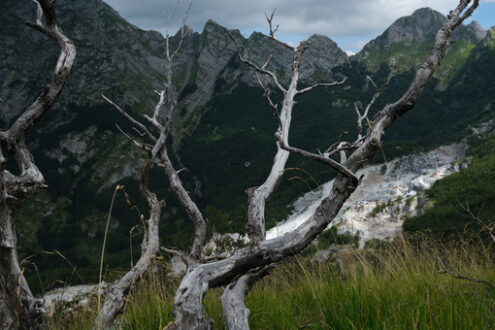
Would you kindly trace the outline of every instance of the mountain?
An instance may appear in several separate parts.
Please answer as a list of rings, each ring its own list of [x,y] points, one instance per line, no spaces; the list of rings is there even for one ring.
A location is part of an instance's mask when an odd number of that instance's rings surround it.
[[[131,131],[130,125],[110,107],[102,102],[100,94],[104,94],[136,116],[150,112],[156,101],[154,90],[163,87],[164,37],[157,32],[142,30],[127,22],[101,0],[59,1],[56,8],[61,27],[76,44],[78,53],[73,73],[59,101],[28,137],[37,163],[45,174],[49,189],[26,204],[20,211],[19,236],[21,255],[35,255],[45,284],[71,273],[73,267],[63,268],[63,260],[55,255],[38,252],[60,250],[78,269],[84,280],[94,278],[106,216],[116,184],[124,184],[132,202],[137,208],[129,209],[121,195],[116,200],[109,237],[108,264],[110,268],[127,266],[132,245],[134,254],[139,253],[140,232],[130,230],[140,222],[136,212],[147,209],[140,195],[136,179],[143,156],[114,128],[117,123],[123,130]],[[251,71],[239,62],[236,47],[225,28],[210,20],[200,34],[186,27],[183,47],[176,58],[174,79],[179,95],[180,111],[174,119],[172,158],[178,166],[187,168],[180,173],[185,185],[206,215],[210,232],[244,231],[246,199],[245,189],[261,183],[273,158],[275,147],[273,135],[277,124]],[[290,143],[313,151],[326,148],[344,130],[355,131],[354,101],[367,104],[374,91],[365,78],[369,73],[379,85],[391,77],[390,83],[371,112],[394,99],[407,88],[412,73],[409,68],[422,60],[420,52],[411,52],[411,47],[419,47],[426,52],[429,35],[434,29],[422,20],[435,26],[446,18],[429,9],[423,9],[394,23],[384,34],[368,44],[362,52],[350,58],[329,38],[319,35],[310,37],[311,45],[303,58],[301,85],[347,77],[346,86],[329,89],[321,88],[299,98]],[[474,22],[463,28],[453,49],[444,61],[446,74],[439,74],[428,84],[424,95],[414,112],[406,116],[389,132],[383,149],[387,158],[429,148],[459,139],[468,126],[493,115],[493,29],[480,41],[482,32]],[[0,75],[0,127],[6,127],[39,93],[56,61],[56,47],[46,38],[24,26],[23,21],[35,18],[35,5],[13,0],[5,0],[1,14]],[[266,222],[271,226],[288,215],[287,205],[311,187],[331,179],[332,175],[325,167],[292,157],[289,166],[293,168],[270,203]],[[155,170],[151,182],[153,190],[165,198],[167,205],[160,230],[164,244],[184,249],[189,244],[191,227],[162,174]],[[246,55],[258,63],[264,63],[269,55],[273,55],[272,68],[284,82],[291,62],[290,52],[259,32],[245,38],[237,31],[230,31],[239,41]],[[393,57],[403,66],[378,65],[378,58],[390,65]],[[171,38],[172,47],[177,47],[178,35]]]
[[[61,27],[73,38],[78,50],[78,56],[70,81],[58,104],[56,112],[66,112],[69,103],[91,108],[101,103],[101,94],[106,93],[137,110],[149,105],[147,100],[152,98],[154,88],[159,88],[159,81],[163,79],[161,61],[157,54],[162,53],[163,45],[163,38],[159,33],[152,31],[145,32],[126,22],[111,8],[102,1],[97,0],[62,2],[56,7]],[[2,120],[9,122],[32,100],[46,80],[56,60],[57,48],[52,42],[42,35],[24,25],[24,21],[34,19],[36,14],[36,6],[13,0],[8,0],[3,4],[7,9],[0,14],[2,21],[2,37],[4,41],[0,47],[2,58],[2,90],[0,94],[5,101],[2,105]]]
[[[402,17],[398,19],[378,37],[367,43],[358,54],[365,58],[369,57],[373,51],[379,50],[383,51],[388,50],[396,44],[400,43],[409,44],[417,44],[424,40],[431,41],[438,30],[448,19],[442,14],[429,8],[422,8],[417,10],[410,16]],[[459,40],[468,42],[477,43],[485,37],[486,31],[475,21],[466,26],[462,25],[453,33],[453,39],[459,41]]]
[[[407,71],[413,66],[419,65],[426,56],[432,44],[436,31],[444,24],[447,19],[443,14],[429,8],[422,8],[417,10],[410,16],[402,17],[397,20],[379,36],[366,44],[361,51],[357,53],[356,57],[365,62],[368,69],[375,71],[384,63],[388,64],[395,72]],[[457,73],[456,69],[461,67],[472,49],[477,44],[485,37],[486,31],[475,21],[468,25],[460,25],[451,38],[456,41],[450,48],[442,66],[435,75],[445,82],[454,78]]]

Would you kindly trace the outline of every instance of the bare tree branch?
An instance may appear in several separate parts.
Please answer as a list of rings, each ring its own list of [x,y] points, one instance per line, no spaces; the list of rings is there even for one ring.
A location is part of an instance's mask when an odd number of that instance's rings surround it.
[[[169,179],[170,184],[173,191],[178,198],[182,206],[194,224],[195,230],[193,242],[191,249],[190,256],[193,259],[199,261],[203,258],[203,253],[202,248],[205,242],[206,236],[206,223],[202,214],[195,202],[193,201],[184,187],[179,177],[177,172],[174,168],[171,161],[168,156],[166,147],[164,146],[161,151],[160,158],[160,163],[159,165],[163,170]]]
[[[146,163],[141,172],[140,183],[140,188],[148,203],[150,210],[150,214],[149,218],[145,223],[145,233],[142,244],[142,250],[141,255],[137,263],[123,276],[109,286],[105,293],[105,299],[102,307],[99,312],[93,328],[95,329],[110,328],[117,315],[124,310],[126,303],[125,297],[128,293],[134,283],[141,279],[142,277],[152,264],[159,251],[159,223],[162,210],[165,205],[163,201],[159,200],[155,194],[149,190],[148,183],[149,171],[154,161],[152,154],[148,152],[148,157]]]
[[[144,150],[148,152],[151,152],[151,146],[147,145],[144,141],[138,141],[134,138],[128,134],[123,131],[120,127],[120,126],[116,124],[117,129],[128,139],[132,142],[139,148]]]
[[[183,41],[185,36],[184,34],[185,32],[186,22],[188,18],[190,10],[192,6],[192,2],[188,4],[185,15],[183,17],[182,22],[181,33],[181,37],[178,45],[174,52],[172,54],[170,58],[170,61],[172,61],[176,55],[180,50],[182,47]],[[167,19],[167,27],[169,21]]]
[[[467,280],[468,281],[483,284],[489,287],[490,289],[495,290],[495,286],[491,283],[486,280],[482,280],[468,277],[456,274],[451,271],[447,270],[439,270],[438,273],[441,274],[448,274],[457,279]]]
[[[303,94],[312,90],[317,87],[329,87],[333,86],[340,85],[344,84],[347,79],[347,77],[346,77],[340,81],[336,82],[326,83],[317,83],[296,92],[298,93],[295,94],[299,95]]]
[[[274,267],[273,264],[259,269],[253,270],[242,276],[228,285],[220,298],[222,303],[224,319],[229,330],[245,329],[249,329],[248,317],[250,313],[249,309],[245,306],[244,302],[249,292],[255,283],[269,274]]]
[[[376,84],[370,76],[366,76],[366,77],[374,87],[375,88],[375,92],[372,98],[366,107],[364,112],[361,116],[361,114],[356,103],[354,104],[354,108],[357,115],[358,136],[356,140],[353,144],[355,145],[357,143],[361,140],[362,140],[363,135],[363,126],[362,124],[363,120],[368,120],[368,115],[371,108],[377,99],[380,95],[381,92],[389,82],[390,78],[385,82],[385,84],[378,88]]]
[[[273,20],[276,9],[274,9],[271,14],[269,18],[265,12],[265,17],[269,25],[270,33],[270,38],[285,47],[291,50],[292,51],[296,51],[296,49],[297,47],[292,46],[285,42],[280,40],[275,37],[275,33],[276,33],[279,27],[278,24],[274,30],[273,25]]]
[[[478,222],[483,228],[485,230],[488,232],[493,242],[495,243],[495,225],[493,222],[491,225],[487,225],[483,219],[480,216],[474,215],[470,208],[469,203],[466,202],[466,206],[460,204],[461,208],[468,213],[470,217]]]
[[[193,265],[198,263],[186,254],[180,251],[172,249],[167,248],[162,246],[159,250],[165,253],[173,255],[180,258],[187,266]]]
[[[495,290],[495,285],[494,285],[490,282],[486,280],[481,279],[477,279],[461,275],[458,274],[449,269],[449,267],[445,265],[445,261],[444,263],[439,257],[438,260],[439,264],[443,266],[443,269],[437,270],[438,274],[448,274],[452,276],[454,278],[468,281],[476,283],[483,284],[487,286],[492,290]]]
[[[331,167],[339,172],[343,175],[348,177],[353,183],[357,185],[358,181],[357,177],[355,177],[354,173],[349,170],[339,163],[332,159],[321,155],[316,154],[300,149],[292,147],[286,144],[280,135],[277,132],[275,136],[279,142],[282,149],[295,153],[307,158],[315,160]]]
[[[256,77],[259,84],[264,91],[264,95],[273,111],[275,116],[278,120],[279,122],[279,126],[283,125],[282,124],[280,120],[280,115],[278,111],[278,105],[273,103],[272,98],[271,100],[270,93],[271,93],[269,88],[265,86],[261,80],[260,76],[257,74],[256,73]]]
[[[274,38],[274,36],[277,31],[279,27],[278,24],[274,30],[272,24],[273,19],[276,9],[276,7],[272,12],[270,17],[269,18],[265,11],[265,17],[267,21],[269,24],[269,28],[270,32],[269,33],[270,37]],[[293,49],[294,48],[290,49],[293,50]]]
[[[150,216],[145,226],[145,235],[143,239],[141,257],[136,265],[120,279],[113,283],[106,292],[104,305],[101,309],[93,327],[102,327],[109,328],[118,314],[122,312],[125,305],[125,296],[136,281],[140,279],[150,266],[155,256],[160,250],[169,253],[180,256],[190,266],[202,260],[203,254],[202,248],[206,238],[206,223],[199,209],[190,197],[182,183],[168,156],[167,149],[167,138],[171,128],[173,117],[177,109],[176,91],[173,86],[173,58],[180,48],[184,39],[185,21],[190,8],[189,4],[183,23],[181,37],[178,48],[171,55],[170,48],[170,37],[168,33],[168,26],[170,18],[177,8],[178,2],[176,6],[166,18],[166,83],[166,90],[158,92],[159,99],[153,111],[152,117],[145,116],[155,130],[159,131],[160,136],[156,139],[146,126],[133,118],[113,102],[104,97],[106,101],[110,104],[149,138],[155,143],[150,147],[126,135],[135,144],[144,148],[149,152],[146,164],[141,173],[141,192],[146,197],[150,210]],[[148,186],[149,170],[154,163],[158,163],[168,177],[172,190],[176,195],[195,227],[195,234],[190,254],[186,256],[179,252],[159,246],[159,239],[158,228],[164,202],[157,199],[156,194],[150,191]],[[167,105],[167,111],[163,124],[159,122],[161,113]]]
[[[289,152],[283,149],[277,143],[277,151],[269,175],[263,184],[258,187],[251,188],[247,190],[248,198],[248,210],[247,233],[253,245],[265,239],[265,207],[266,201],[273,193],[283,175],[285,166],[289,156]],[[292,120],[292,111],[296,103],[294,99],[297,94],[297,85],[299,80],[300,60],[304,52],[307,48],[309,44],[302,42],[295,50],[293,54],[293,61],[289,85],[286,89],[282,87],[285,92],[283,93],[282,108],[280,112],[276,111],[277,117],[279,121],[279,126],[277,131],[285,142],[288,143],[288,138],[291,120]],[[271,107],[275,110],[279,108],[269,100]],[[265,98],[269,92],[259,80],[265,92]]]
[[[152,118],[145,114],[144,117],[160,132],[162,131],[164,127],[158,122],[158,117],[166,102],[166,90],[164,90],[159,92],[157,91],[154,92],[160,96],[160,97],[158,102],[153,113],[153,114]]]
[[[126,112],[119,106],[105,96],[103,95],[101,97],[115,109],[118,111],[128,120],[134,125],[138,127],[141,131],[145,133],[146,135],[151,141],[156,142],[157,138],[151,133],[145,125],[136,120]]]

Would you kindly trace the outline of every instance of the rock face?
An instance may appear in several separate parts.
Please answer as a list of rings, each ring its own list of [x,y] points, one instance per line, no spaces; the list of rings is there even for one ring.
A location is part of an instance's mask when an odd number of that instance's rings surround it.
[[[158,32],[145,32],[126,22],[111,8],[100,0],[91,1],[64,1],[56,4],[57,15],[61,26],[76,44],[78,54],[72,75],[57,106],[58,109],[64,109],[70,104],[89,106],[101,103],[101,94],[105,93],[117,98],[126,105],[136,107],[146,105],[145,100],[153,95],[152,89],[160,87],[158,78],[162,77],[161,59],[157,56],[164,39]],[[8,0],[1,15],[2,22],[9,27],[1,32],[3,42],[0,46],[0,53],[2,57],[2,68],[0,72],[2,88],[0,96],[5,102],[2,106],[1,118],[8,122],[14,117],[39,94],[39,88],[45,81],[56,60],[56,48],[51,41],[24,25],[23,21],[35,19],[36,5],[17,1]]]
[[[493,48],[495,45],[495,26],[492,26],[487,32],[485,37],[482,41],[482,43],[484,46]]]
[[[416,215],[423,210],[424,202],[421,192],[431,187],[435,181],[458,171],[462,165],[458,163],[466,152],[466,145],[462,143],[441,147],[427,153],[417,154],[394,160],[386,164],[381,164],[370,166],[358,171],[357,176],[365,175],[358,188],[344,205],[338,215],[330,226],[337,226],[341,234],[359,235],[361,247],[370,239],[391,239],[402,231],[402,224],[406,217]],[[305,194],[294,203],[294,212],[286,221],[271,229],[267,233],[267,239],[283,235],[293,230],[312,215],[320,201],[330,192],[333,181],[323,185],[320,189]]]

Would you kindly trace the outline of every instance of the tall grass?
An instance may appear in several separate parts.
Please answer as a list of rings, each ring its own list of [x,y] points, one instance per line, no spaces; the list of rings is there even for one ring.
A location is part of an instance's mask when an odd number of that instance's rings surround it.
[[[343,270],[338,268],[336,260],[317,262],[295,257],[277,267],[273,273],[255,286],[245,302],[251,311],[250,324],[253,329],[368,329],[372,328],[383,329],[495,329],[495,292],[485,285],[455,278],[449,274],[438,273],[447,268],[451,273],[495,282],[495,250],[478,242],[460,242],[444,245],[423,238],[412,243],[401,238],[383,248],[341,253],[338,257],[344,266]],[[119,322],[121,329],[161,329],[172,321],[173,297],[179,280],[171,280],[162,270],[148,273],[146,280],[141,282],[130,294],[128,308]],[[222,310],[218,299],[223,291],[216,289],[210,291],[205,298],[205,308],[210,317],[214,319],[216,328],[223,329]],[[82,319],[91,315],[88,311],[71,316],[80,321],[75,328],[81,330]],[[59,324],[53,324],[53,328],[71,328],[70,317]]]

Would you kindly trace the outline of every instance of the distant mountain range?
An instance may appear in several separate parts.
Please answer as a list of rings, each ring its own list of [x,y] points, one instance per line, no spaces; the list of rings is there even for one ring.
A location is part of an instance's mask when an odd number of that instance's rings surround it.
[[[94,276],[106,215],[115,184],[124,184],[134,203],[142,210],[146,209],[138,191],[136,179],[143,158],[114,127],[117,122],[124,130],[130,125],[101,100],[103,93],[135,115],[149,113],[157,100],[154,90],[163,87],[164,37],[157,32],[139,30],[101,0],[57,2],[57,12],[61,27],[76,44],[78,53],[73,72],[59,102],[36,128],[29,140],[38,164],[46,175],[48,190],[28,203],[20,212],[19,239],[22,255],[37,254],[37,263],[47,280],[65,276],[62,259],[38,251],[57,249],[69,258],[87,279]],[[209,20],[200,34],[186,27],[184,45],[175,64],[175,84],[180,93],[180,111],[174,119],[173,143],[174,161],[189,170],[180,174],[206,215],[210,231],[243,231],[246,202],[245,189],[260,184],[266,175],[275,151],[273,134],[277,124],[250,70],[239,62],[235,45],[228,35],[229,30]],[[428,52],[435,32],[447,18],[433,10],[424,8],[394,22],[384,33],[368,43],[358,54],[349,57],[329,38],[319,35],[310,37],[311,46],[303,57],[302,84],[348,77],[345,87],[318,89],[300,99],[296,110],[291,138],[292,144],[313,150],[329,146],[343,130],[354,131],[355,122],[353,106],[355,102],[368,103],[373,91],[364,76],[370,75],[380,84],[391,78],[387,88],[374,109],[394,99],[407,88],[415,68]],[[384,155],[388,158],[458,140],[468,127],[493,116],[495,108],[495,28],[485,32],[475,21],[456,30],[454,43],[414,111],[400,120],[387,136]],[[35,18],[36,7],[25,1],[5,0],[0,15],[0,57],[0,127],[6,127],[39,93],[55,63],[57,49],[52,42],[23,24],[25,20]],[[298,196],[332,177],[326,169],[293,156],[289,167],[306,169],[312,177],[299,170],[289,171],[280,191],[271,202],[267,218],[268,225],[273,225],[288,213],[286,205]],[[162,230],[163,244],[182,248],[190,241],[191,226],[168,188],[167,180],[157,171],[154,175],[153,188],[167,199]],[[140,221],[135,212],[128,208],[123,200],[117,200],[109,241],[109,267],[122,267],[129,262],[129,230]],[[272,54],[272,68],[283,82],[291,61],[291,55],[287,50],[260,33],[253,33],[247,40],[237,31],[232,31],[241,43],[246,56],[261,64]],[[137,252],[139,233],[131,238]]]

